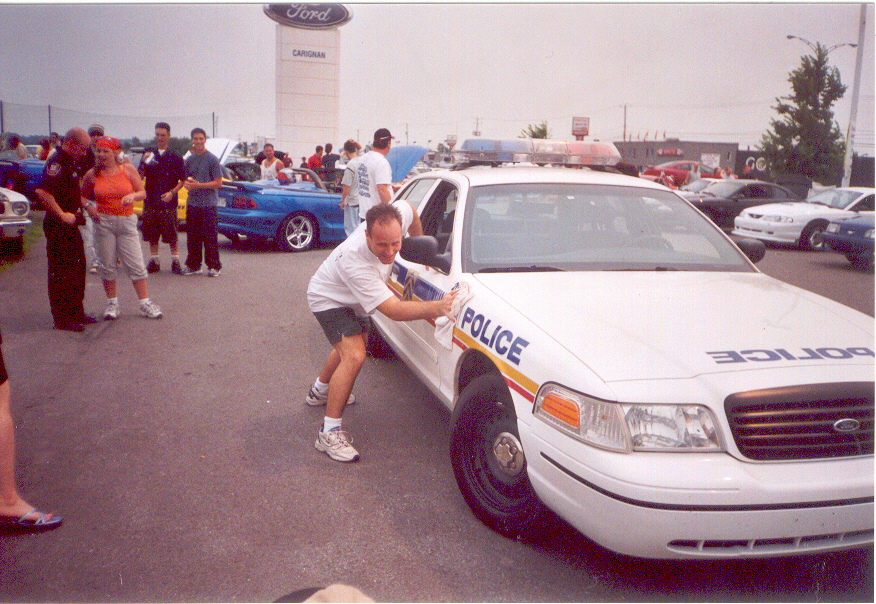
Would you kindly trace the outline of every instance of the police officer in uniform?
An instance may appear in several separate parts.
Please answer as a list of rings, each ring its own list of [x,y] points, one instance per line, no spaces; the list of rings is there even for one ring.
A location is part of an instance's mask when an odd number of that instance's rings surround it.
[[[85,289],[86,263],[83,242],[78,226],[82,224],[80,188],[81,166],[77,165],[85,156],[91,141],[86,131],[80,128],[74,128],[68,131],[60,148],[45,164],[42,182],[35,192],[46,209],[43,227],[46,239],[48,263],[48,288],[50,305],[56,329],[81,332],[85,324],[95,322],[94,318],[86,315],[83,306]]]

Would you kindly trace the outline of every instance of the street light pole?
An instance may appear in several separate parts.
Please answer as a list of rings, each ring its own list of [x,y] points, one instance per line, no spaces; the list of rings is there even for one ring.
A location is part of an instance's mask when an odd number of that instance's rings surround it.
[[[853,151],[853,143],[856,121],[861,67],[863,51],[866,5],[862,4],[861,9],[860,25],[858,43],[844,43],[836,44],[826,49],[825,56],[829,55],[832,51],[845,46],[857,48],[857,54],[856,67],[853,85],[852,102],[848,132],[847,132],[843,174],[841,186],[845,187],[849,186]],[[787,39],[796,39],[805,43],[817,54],[818,46],[803,38],[793,35],[786,35]]]
[[[853,148],[856,126],[861,73],[862,69],[863,51],[866,20],[866,5],[862,4],[860,8],[859,33],[857,49],[856,63],[852,94],[849,124],[844,162],[844,168],[841,186],[848,187],[850,182],[853,158]]]

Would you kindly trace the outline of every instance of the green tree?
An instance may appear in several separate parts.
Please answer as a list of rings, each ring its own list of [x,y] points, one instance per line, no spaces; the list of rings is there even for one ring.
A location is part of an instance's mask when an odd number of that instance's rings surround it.
[[[539,124],[531,124],[521,131],[520,138],[549,139],[550,135],[546,121],[543,121]]]
[[[820,44],[816,44],[814,55],[802,56],[800,67],[792,71],[788,79],[791,84],[792,95],[775,99],[778,103],[774,108],[780,117],[771,120],[771,129],[762,138],[760,147],[769,163],[773,175],[786,174],[801,174],[825,184],[838,182],[842,174],[844,154],[844,144],[843,137],[832,110],[834,103],[842,97],[847,87],[842,84],[838,69],[827,64],[828,49]]]

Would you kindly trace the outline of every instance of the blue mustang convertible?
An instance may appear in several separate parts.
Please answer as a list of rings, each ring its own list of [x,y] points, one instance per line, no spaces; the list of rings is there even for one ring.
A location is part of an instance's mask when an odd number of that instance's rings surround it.
[[[247,182],[237,181],[225,182],[219,192],[218,231],[235,243],[243,237],[260,240],[272,239],[279,250],[294,252],[306,251],[318,244],[342,241],[346,236],[343,226],[343,210],[339,207],[341,195],[331,191],[317,174],[305,168],[287,168],[282,172],[296,182],[265,181]],[[393,169],[393,182],[400,182],[427,150],[421,147],[402,146],[391,149],[387,158]],[[306,174],[310,181],[301,181]]]

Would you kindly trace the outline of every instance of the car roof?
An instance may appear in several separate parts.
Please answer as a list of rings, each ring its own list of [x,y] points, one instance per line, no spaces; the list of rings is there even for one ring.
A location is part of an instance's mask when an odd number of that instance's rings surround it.
[[[625,186],[635,186],[663,191],[667,191],[666,187],[645,179],[619,174],[588,169],[560,168],[525,166],[515,166],[511,167],[473,167],[462,170],[428,173],[424,174],[419,178],[426,178],[439,176],[456,175],[463,177],[468,181],[470,186],[496,185],[500,184],[555,183],[574,183]]]

